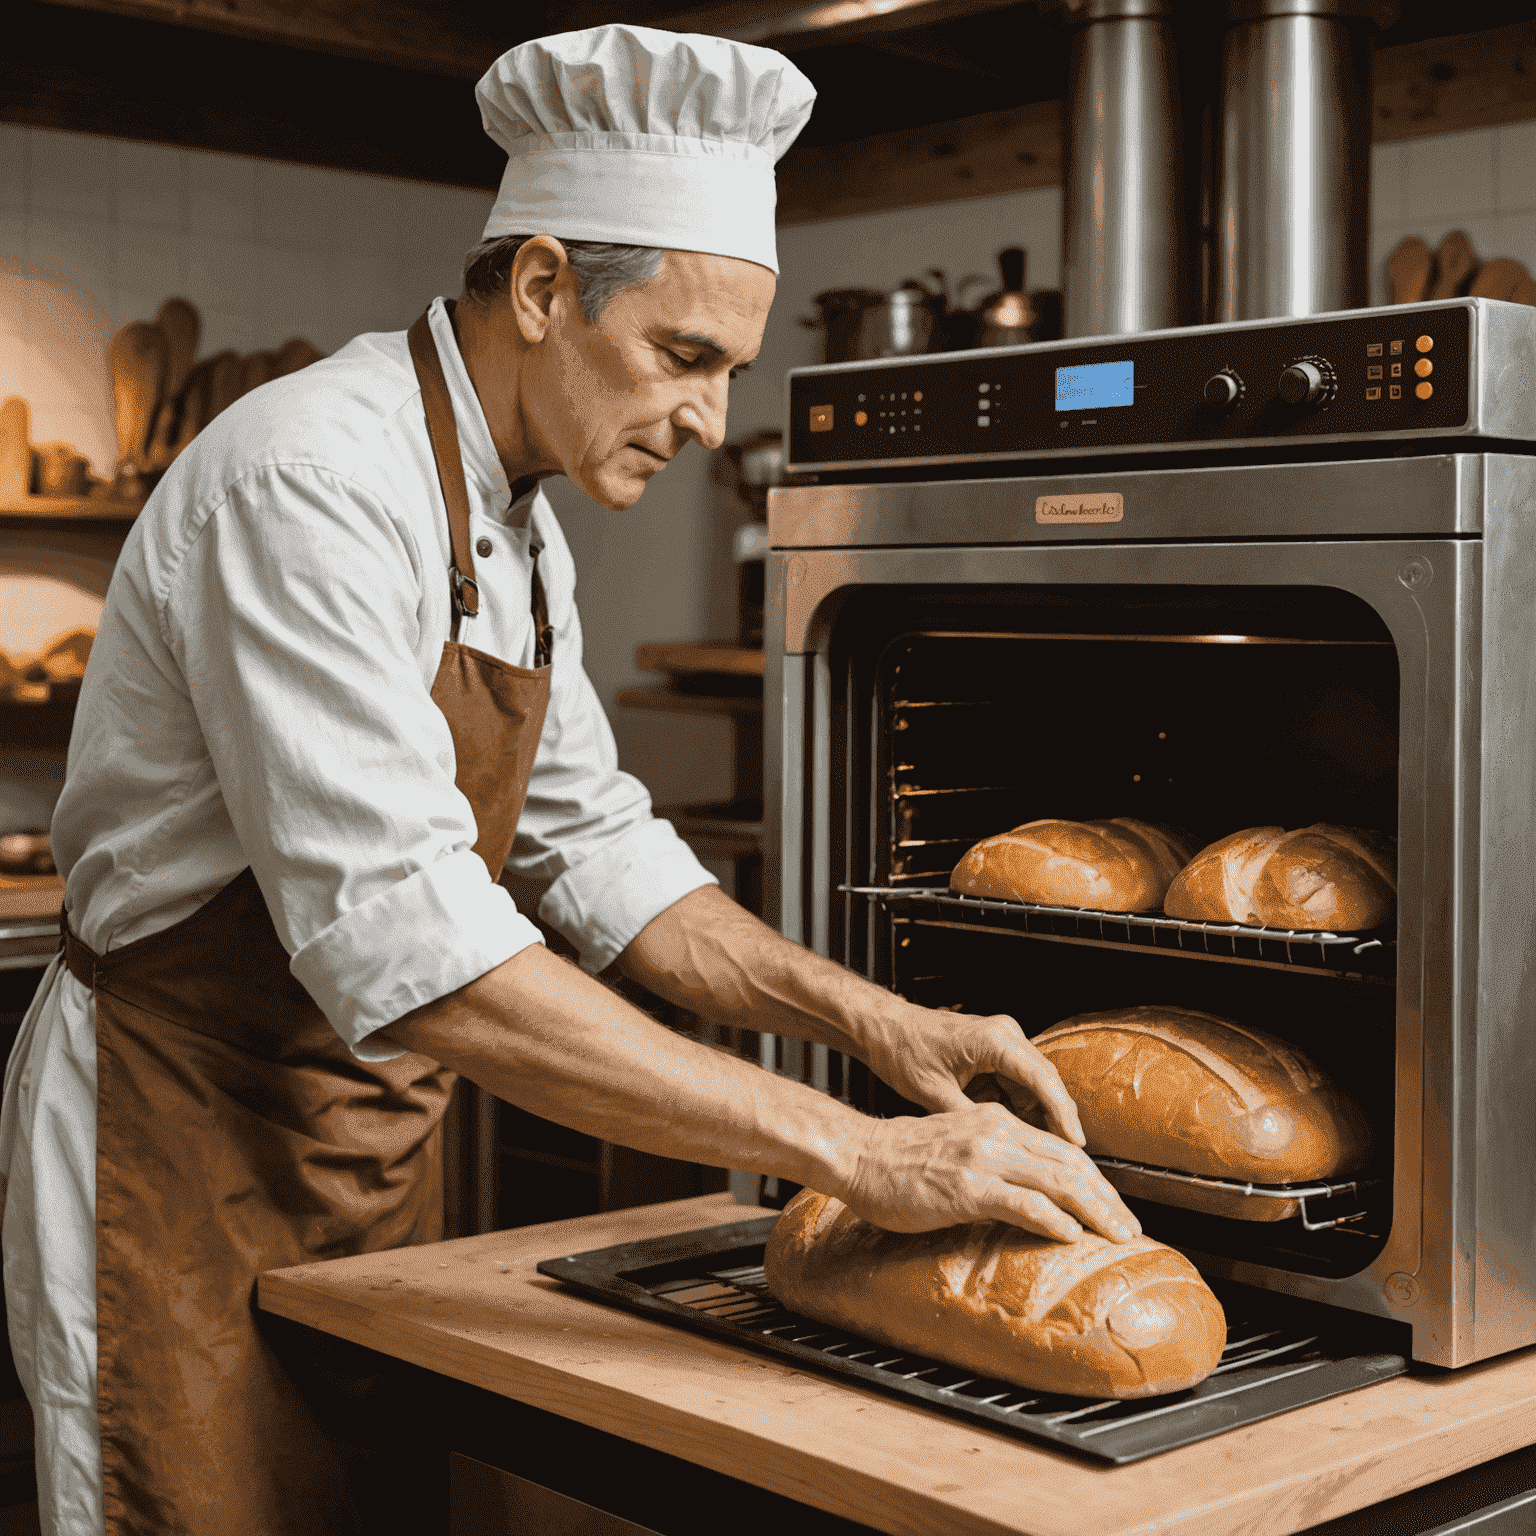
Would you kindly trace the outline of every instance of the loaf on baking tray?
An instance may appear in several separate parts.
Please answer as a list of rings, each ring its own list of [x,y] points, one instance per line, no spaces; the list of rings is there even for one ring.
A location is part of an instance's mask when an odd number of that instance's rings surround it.
[[[774,1298],[796,1313],[905,1352],[943,1362],[1034,1391],[1093,1397],[1136,1398],[1183,1390],[1206,1378],[1219,1362],[1227,1334],[1222,1307],[1191,1264],[1174,1250],[1143,1236],[1122,1245],[1088,1233],[1070,1245],[1033,1235],[1005,1223],[983,1222],[915,1235],[889,1232],[857,1217],[842,1202],[806,1189],[789,1203],[770,1236],[763,1265]]]
[[[1254,827],[1228,836],[1200,851],[1171,883],[1164,902],[1166,915],[1187,920],[1245,924],[1291,930],[1348,932],[1379,927],[1393,920],[1396,896],[1396,840],[1375,832],[1323,823],[1287,833],[1277,826]]]
[[[1361,1167],[1370,1154],[1370,1129],[1362,1111],[1301,1053],[1273,1035],[1211,1015],[1174,1007],[1139,1007],[1072,1017],[1034,1037],[1033,1043],[1057,1069],[1076,1104],[1090,1152],[1196,1175],[1263,1184],[1296,1184],[1346,1174]]]
[[[1161,906],[1171,881],[1196,852],[1196,844],[1180,829],[1123,818],[1085,822],[1038,820],[983,840],[970,849],[951,874],[950,888],[964,894],[1047,905],[1122,912],[1154,911]]]

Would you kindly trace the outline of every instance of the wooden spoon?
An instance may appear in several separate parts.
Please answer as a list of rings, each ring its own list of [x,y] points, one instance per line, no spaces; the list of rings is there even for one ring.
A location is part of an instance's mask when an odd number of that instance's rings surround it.
[[[1473,296],[1504,300],[1510,300],[1522,282],[1530,282],[1530,274],[1522,263],[1511,258],[1503,257],[1493,259],[1483,265],[1469,291]]]
[[[275,372],[275,354],[267,350],[248,355],[243,362],[244,387],[242,392],[247,393],[277,376]]]
[[[210,418],[211,370],[213,359],[203,359],[194,366],[189,375],[182,395],[180,419],[177,426],[174,446],[177,453],[183,450]]]
[[[1438,253],[1436,277],[1429,298],[1444,299],[1463,293],[1471,280],[1476,276],[1480,263],[1465,232],[1456,231],[1447,235],[1442,242]]]
[[[241,396],[245,387],[244,363],[239,355],[232,351],[225,351],[208,360],[209,374],[208,419],[209,422]]]
[[[1420,302],[1428,295],[1434,273],[1434,258],[1427,245],[1420,237],[1411,236],[1404,239],[1394,251],[1388,261],[1388,271],[1391,284],[1391,302],[1395,304]]]
[[[168,399],[179,399],[195,361],[200,333],[200,317],[195,307],[183,298],[171,298],[161,306],[156,321],[167,340],[167,374],[164,393]]]
[[[167,339],[157,324],[134,321],[113,336],[108,351],[116,409],[120,473],[133,480],[144,464],[149,433],[162,396],[167,368]]]
[[[324,355],[313,344],[302,338],[296,337],[286,342],[275,354],[275,371],[273,377],[289,374],[322,359]]]

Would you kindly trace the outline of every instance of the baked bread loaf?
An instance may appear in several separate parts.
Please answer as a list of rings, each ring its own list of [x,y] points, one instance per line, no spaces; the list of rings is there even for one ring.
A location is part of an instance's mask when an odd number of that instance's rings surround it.
[[[1168,916],[1189,920],[1245,924],[1303,931],[1348,931],[1379,927],[1393,920],[1396,895],[1396,840],[1375,832],[1324,823],[1287,833],[1281,827],[1259,827],[1232,834],[1199,852],[1172,882],[1163,905]]]
[[[856,1217],[842,1202],[806,1189],[789,1202],[770,1236],[763,1265],[775,1299],[796,1313],[883,1344],[1035,1391],[1090,1397],[1139,1398],[1177,1391],[1196,1385],[1216,1368],[1226,1342],[1226,1321],[1219,1303],[1191,1264],[1175,1251],[1145,1236],[1120,1245],[1090,1233],[1065,1245],[1000,1222],[983,1222],[918,1234],[892,1233]]]
[[[1053,1063],[1076,1104],[1090,1152],[1186,1173],[1246,1182],[1289,1184],[1323,1179],[1357,1170],[1370,1156],[1370,1130],[1362,1111],[1301,1053],[1272,1035],[1207,1014],[1173,1007],[1140,1007],[1071,1017],[1036,1036],[1032,1043]],[[1183,1204],[1138,1186],[1131,1193]],[[1104,1169],[1105,1176],[1116,1183],[1115,1170]]]
[[[1158,910],[1171,882],[1197,850],[1192,840],[1178,828],[1119,818],[1081,823],[1049,819],[1035,821],[983,840],[970,849],[951,874],[951,889],[966,894],[1040,904],[1121,912]]]

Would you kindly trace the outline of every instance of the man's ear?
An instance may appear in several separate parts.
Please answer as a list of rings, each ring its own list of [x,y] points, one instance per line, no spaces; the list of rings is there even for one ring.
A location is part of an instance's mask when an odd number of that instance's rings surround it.
[[[518,326],[525,341],[532,345],[542,341],[549,328],[556,292],[565,285],[574,282],[575,275],[563,245],[553,236],[541,235],[524,242],[515,256],[509,284],[509,297]]]

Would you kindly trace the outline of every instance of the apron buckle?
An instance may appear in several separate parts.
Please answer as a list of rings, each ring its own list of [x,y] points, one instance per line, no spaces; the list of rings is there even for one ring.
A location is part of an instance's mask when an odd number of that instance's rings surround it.
[[[479,595],[477,581],[472,577],[466,576],[454,565],[451,569],[454,607],[459,617],[477,617],[479,609]],[[466,588],[471,590],[466,594]]]

